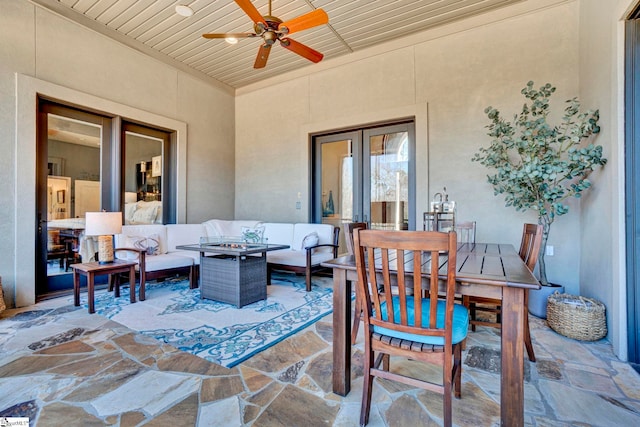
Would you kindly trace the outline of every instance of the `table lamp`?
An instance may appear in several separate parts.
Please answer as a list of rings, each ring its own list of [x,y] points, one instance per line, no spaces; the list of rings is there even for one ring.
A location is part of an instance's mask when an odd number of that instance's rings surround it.
[[[114,262],[113,237],[114,234],[118,234],[122,232],[122,212],[86,212],[85,217],[86,222],[85,229],[85,235],[92,236],[98,236],[98,258],[100,264],[106,264]]]

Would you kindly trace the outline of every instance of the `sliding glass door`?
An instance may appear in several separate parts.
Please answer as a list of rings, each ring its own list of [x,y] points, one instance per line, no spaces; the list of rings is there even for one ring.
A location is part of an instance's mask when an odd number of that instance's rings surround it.
[[[111,129],[111,118],[44,101],[40,105],[38,121],[37,167],[37,207],[36,216],[37,228],[36,293],[40,295],[70,288],[72,284],[70,264],[81,261],[82,243],[81,235],[84,229],[84,216],[86,212],[99,210],[107,207],[102,200],[102,186],[104,182],[102,175],[102,162],[110,162],[110,154],[105,149],[105,135],[109,136]]]
[[[40,99],[38,106],[36,155],[37,159],[36,246],[36,293],[38,297],[72,289],[72,270],[69,266],[74,263],[95,261],[97,243],[93,237],[84,235],[86,212],[105,211],[123,211],[123,224],[163,224],[176,222],[176,149],[175,132],[64,105],[51,100]]]
[[[413,122],[397,124],[315,136],[313,140],[313,179],[312,218],[314,222],[328,223],[340,227],[349,222],[367,222],[370,228],[379,229],[415,229],[414,205],[415,201],[415,150]],[[341,251],[345,251],[344,240],[345,232],[341,232]]]

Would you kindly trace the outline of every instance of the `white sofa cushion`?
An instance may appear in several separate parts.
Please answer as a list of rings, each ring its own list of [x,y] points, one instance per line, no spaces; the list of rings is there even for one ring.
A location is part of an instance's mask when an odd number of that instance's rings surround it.
[[[273,244],[292,245],[293,234],[294,228],[294,224],[290,223],[264,223],[265,229],[263,237],[269,240],[266,240],[268,244]]]
[[[287,265],[297,267],[306,267],[306,251],[294,251],[290,249],[279,250],[267,252],[267,263]],[[316,252],[312,254],[311,265],[317,265],[323,262],[333,259],[334,257],[332,252]]]
[[[212,219],[202,223],[205,226],[207,237],[240,237],[242,234],[242,227],[255,228],[261,224],[261,221],[253,220],[226,220]]]
[[[194,260],[192,257],[174,253],[169,253],[161,255],[145,257],[145,271],[149,272],[174,268],[185,267],[190,266],[194,264]],[[200,253],[196,252],[194,253],[198,254]]]
[[[197,244],[200,242],[200,238],[207,236],[205,226],[202,224],[166,224],[167,242],[167,251],[172,252],[176,251],[176,246],[183,245]]]
[[[199,266],[200,258],[200,253],[195,251],[183,250],[176,249],[176,246],[183,245],[198,244],[201,237],[206,237],[206,230],[204,224],[166,224],[167,236],[168,254],[173,255],[178,255],[192,258],[195,264]]]
[[[296,223],[294,226],[293,237],[290,245],[292,250],[297,251],[303,250],[302,245],[305,237],[315,232],[318,236],[318,244],[333,244],[333,233],[334,227],[329,224]],[[319,248],[314,252],[321,252],[323,253],[328,252],[333,253],[333,247],[322,247],[324,248]]]

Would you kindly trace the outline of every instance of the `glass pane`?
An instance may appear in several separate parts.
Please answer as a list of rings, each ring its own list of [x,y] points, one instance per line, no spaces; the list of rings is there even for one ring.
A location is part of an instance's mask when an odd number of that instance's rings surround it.
[[[370,137],[370,171],[371,176],[370,189],[371,202],[370,211],[370,226],[374,229],[383,229],[404,230],[408,229],[408,203],[409,187],[408,177],[409,165],[408,132],[399,132]]]
[[[47,189],[47,276],[54,276],[70,272],[69,264],[82,261],[81,245],[85,211],[100,211],[100,155],[102,135],[102,126],[53,114],[47,114],[47,144],[48,166]]]
[[[352,143],[351,139],[333,142],[323,143],[321,147],[322,181],[322,222],[341,227],[344,222],[351,222],[353,217],[353,166]],[[341,231],[339,253],[346,252],[345,236]]]
[[[132,132],[125,132],[125,224],[139,224],[162,223],[162,192],[163,158],[162,154],[163,143],[162,139],[157,138]]]

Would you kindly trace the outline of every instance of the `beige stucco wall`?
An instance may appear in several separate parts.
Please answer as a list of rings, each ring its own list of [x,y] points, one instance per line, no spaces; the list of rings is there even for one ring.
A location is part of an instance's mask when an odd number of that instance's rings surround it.
[[[614,351],[624,359],[627,353],[626,297],[624,215],[624,70],[624,19],[639,0],[618,0],[610,2],[603,2],[596,0],[580,0],[580,96],[582,100],[600,108],[602,132],[596,141],[603,146],[608,162],[605,168],[593,174],[590,178],[596,185],[583,199],[581,212],[583,227],[581,238],[580,291],[582,295],[598,299],[604,303],[607,309],[607,323],[610,330],[609,337],[614,347]]]
[[[179,173],[182,177],[179,184],[179,220],[183,222],[199,222],[212,218],[234,218],[234,99],[233,92],[194,77],[23,0],[0,1],[0,150],[0,178],[5,188],[0,194],[0,267],[6,299],[9,304],[25,305],[34,302],[34,235],[32,215],[34,211],[34,187],[35,143],[33,130],[20,126],[35,109],[35,98],[26,100],[16,114],[16,105],[23,101],[25,91],[43,90],[80,100],[81,104],[155,124],[179,127]]]
[[[417,218],[421,218],[433,194],[446,186],[451,199],[458,202],[458,218],[477,220],[479,240],[519,244],[523,222],[536,222],[536,215],[518,213],[504,206],[502,198],[496,197],[486,180],[486,169],[470,160],[477,148],[489,142],[485,127],[488,121],[482,110],[491,104],[509,116],[520,109],[524,100],[520,91],[530,79],[541,85],[549,81],[558,87],[555,99],[560,112],[565,100],[578,95],[579,83],[578,19],[579,9],[577,2],[564,2],[556,6],[533,10],[518,6],[476,19],[450,25],[356,54],[352,60],[330,60],[305,75],[239,90],[236,100],[236,217],[257,217],[270,221],[305,221],[309,219],[308,203],[300,210],[294,209],[297,193],[302,192],[304,201],[309,199],[309,133],[411,116],[416,117],[417,173]],[[570,292],[578,293],[580,248],[580,225],[579,205],[575,202],[573,211],[555,225],[550,241],[555,248],[555,256],[547,259],[549,277],[553,281],[563,283]],[[263,100],[278,100],[275,110],[256,107],[264,104]]]

